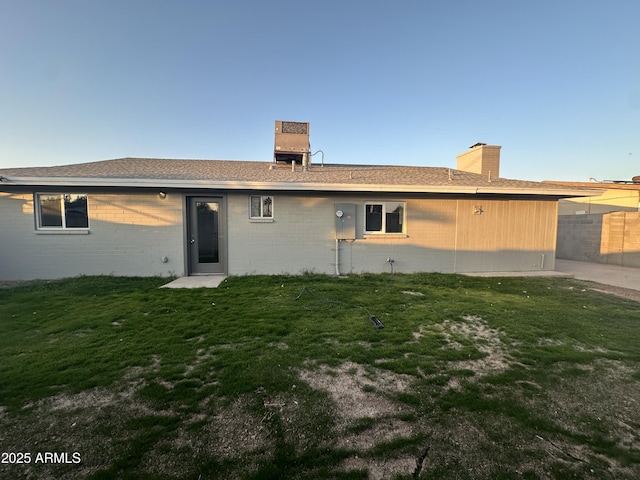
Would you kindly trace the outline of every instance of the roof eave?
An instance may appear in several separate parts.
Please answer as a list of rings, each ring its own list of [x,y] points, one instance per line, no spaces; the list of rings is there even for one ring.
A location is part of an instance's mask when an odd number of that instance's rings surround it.
[[[410,185],[376,184],[289,182],[264,182],[240,180],[185,180],[142,178],[138,179],[128,178],[67,177],[4,177],[0,185],[31,187],[72,187],[76,188],[89,187],[102,187],[179,189],[261,190],[280,191],[321,191],[356,192],[425,193],[493,194],[516,195],[536,195],[562,197],[596,196],[601,194],[601,190],[578,188],[516,188],[445,185]]]
[[[477,192],[479,195],[483,193],[517,195],[517,194],[550,196],[563,197],[582,197],[597,196],[601,195],[601,191],[592,189],[588,190],[583,188],[538,188],[526,188],[500,187],[496,188],[490,187],[479,187]]]
[[[359,184],[331,183],[319,182],[315,183],[307,182],[272,182],[237,180],[225,180],[221,181],[201,180],[146,179],[112,178],[51,177],[13,177],[5,178],[2,185],[33,187],[72,187],[76,188],[89,187],[118,187],[141,188],[209,189],[240,190],[304,191],[336,191],[343,192],[356,191],[409,192],[443,192],[476,193],[476,187],[463,186],[452,188],[448,186],[418,185]]]

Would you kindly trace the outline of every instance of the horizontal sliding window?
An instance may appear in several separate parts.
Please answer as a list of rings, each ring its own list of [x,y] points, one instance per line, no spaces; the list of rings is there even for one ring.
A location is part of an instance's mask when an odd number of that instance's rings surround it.
[[[269,219],[273,218],[273,196],[251,195],[250,198],[250,219]]]
[[[35,195],[36,215],[36,220],[38,229],[60,229],[89,228],[88,217],[87,194],[47,194],[41,193]]]
[[[405,217],[405,202],[369,202],[365,204],[365,233],[404,233]]]

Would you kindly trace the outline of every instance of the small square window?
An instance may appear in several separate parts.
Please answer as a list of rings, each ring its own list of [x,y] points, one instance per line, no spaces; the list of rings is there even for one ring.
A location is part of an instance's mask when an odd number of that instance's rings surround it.
[[[249,214],[251,219],[269,219],[273,218],[273,197],[271,196],[251,195],[250,198]]]
[[[384,202],[376,203],[372,202],[365,204],[365,233],[404,233],[405,217],[405,202]]]
[[[60,229],[89,228],[87,203],[87,194],[36,194],[35,198],[37,223],[38,229]]]

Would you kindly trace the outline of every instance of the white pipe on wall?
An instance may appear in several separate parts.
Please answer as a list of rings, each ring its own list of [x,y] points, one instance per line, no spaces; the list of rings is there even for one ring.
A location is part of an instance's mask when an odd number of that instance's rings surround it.
[[[337,237],[336,239],[335,254],[335,261],[336,275],[340,277],[339,258],[339,247],[340,241]]]

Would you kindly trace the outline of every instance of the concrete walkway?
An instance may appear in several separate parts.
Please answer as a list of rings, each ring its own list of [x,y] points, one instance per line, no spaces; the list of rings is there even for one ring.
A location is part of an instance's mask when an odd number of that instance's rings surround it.
[[[640,291],[640,268],[623,267],[619,266],[559,259],[556,259],[555,266],[557,272],[568,274],[579,280],[585,280]]]
[[[181,277],[167,284],[160,287],[161,288],[216,288],[228,277],[225,275],[198,275],[196,276],[191,276]]]
[[[555,271],[536,270],[532,271],[512,272],[485,272],[463,273],[463,275],[489,277],[495,277],[499,276],[510,277],[518,276],[523,277],[527,276],[566,277],[589,281],[624,288],[640,291],[640,268],[634,268],[586,262],[556,259],[555,264]]]
[[[479,276],[544,276],[571,277],[581,280],[585,280],[640,291],[640,268],[634,268],[586,262],[556,259],[555,266],[555,271],[507,272],[492,272],[470,273],[466,275]],[[228,277],[224,275],[201,275],[181,277],[161,287],[162,288],[216,288]]]

